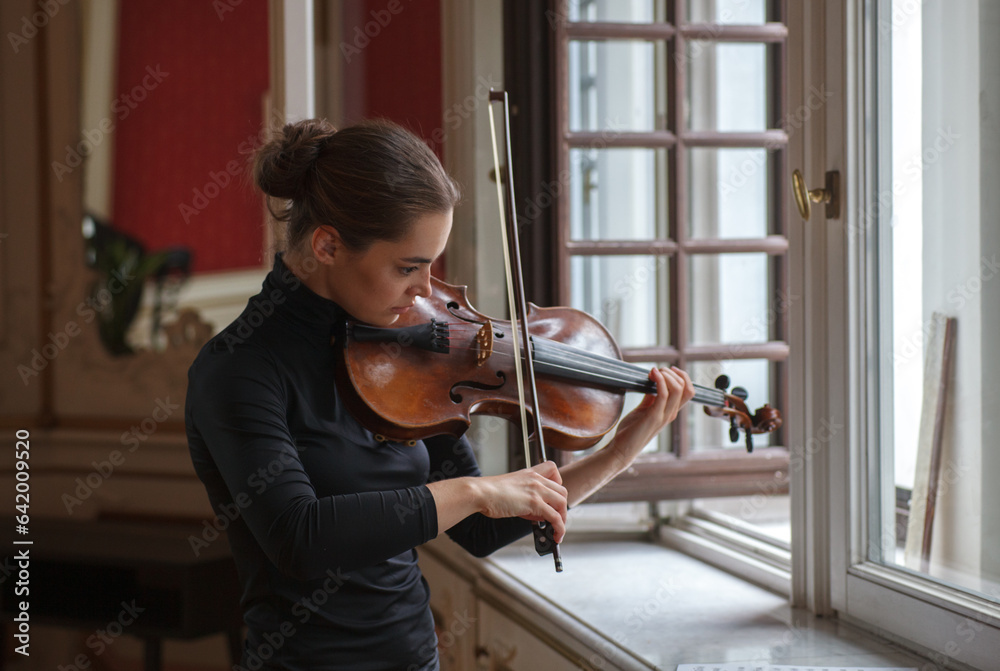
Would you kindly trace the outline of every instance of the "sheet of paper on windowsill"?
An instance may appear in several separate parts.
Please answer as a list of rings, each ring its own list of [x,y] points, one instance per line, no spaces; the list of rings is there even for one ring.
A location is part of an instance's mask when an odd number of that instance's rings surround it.
[[[676,671],[919,671],[914,667],[863,667],[834,665],[812,666],[790,665],[776,665],[744,663],[725,663],[721,664],[686,664],[678,665]]]

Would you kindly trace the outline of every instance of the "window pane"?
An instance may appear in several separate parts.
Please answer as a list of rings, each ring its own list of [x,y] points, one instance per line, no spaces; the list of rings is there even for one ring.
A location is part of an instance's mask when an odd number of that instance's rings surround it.
[[[1000,490],[1000,451],[995,449],[1000,403],[1000,350],[995,343],[1000,321],[1000,232],[995,215],[1000,207],[1000,144],[987,140],[992,122],[980,114],[982,103],[1000,96],[998,78],[954,76],[996,66],[996,36],[982,29],[977,12],[953,12],[939,2],[915,7],[899,0],[878,5],[888,13],[876,18],[891,30],[875,31],[890,62],[872,70],[892,75],[880,83],[876,136],[880,141],[877,198],[865,213],[864,226],[848,233],[875,236],[879,247],[876,275],[885,279],[878,287],[879,312],[873,340],[881,345],[870,361],[878,370],[880,408],[872,410],[880,430],[870,475],[868,559],[914,571],[1000,601]],[[950,354],[944,349],[946,319],[955,324]],[[940,433],[938,474],[932,472],[935,433]]]
[[[695,255],[689,256],[690,318],[689,339],[692,344],[739,343],[760,343],[775,339],[776,327],[789,308],[791,301],[780,296],[769,297],[768,271],[771,261],[765,253],[747,254]]]
[[[769,161],[772,154],[764,149],[709,149],[693,148],[688,151],[689,227],[688,236],[694,238],[754,238],[768,235],[769,208]]]
[[[665,15],[664,4],[666,0],[568,0],[569,17],[570,21],[579,22],[624,22],[647,23],[662,19]]]
[[[687,10],[686,14],[688,22],[754,25],[766,23],[765,0],[687,0]]]
[[[570,151],[570,238],[578,240],[617,239],[652,239],[665,237],[667,226],[667,153],[665,149],[615,148],[611,149],[575,149]]]
[[[688,80],[686,112],[686,126],[693,130],[739,131],[761,131],[766,129],[766,97],[767,89],[766,44],[727,43],[693,40],[687,43],[685,56]]]
[[[721,375],[728,375],[731,387],[727,390],[731,393],[733,388],[741,387],[748,392],[745,403],[751,414],[766,403],[773,405],[770,391],[774,364],[764,360],[722,360],[706,362],[692,362],[686,367],[694,384],[715,388],[715,381]],[[692,452],[718,449],[724,447],[745,451],[745,435],[741,430],[737,442],[731,442],[729,434],[730,426],[728,422],[705,414],[705,406],[692,402],[688,406],[690,444]],[[772,442],[772,434],[755,434],[752,439],[755,448],[770,446]]]
[[[646,347],[666,342],[669,324],[669,259],[665,257],[645,256],[574,256],[571,260],[572,307],[586,311],[606,326],[620,347]]]
[[[572,131],[604,131],[613,134],[629,131],[650,131],[664,126],[664,110],[663,89],[656,84],[662,80],[656,63],[663,63],[664,43],[630,40],[608,40],[604,41],[571,41],[569,45],[569,94],[570,104],[569,127]]]

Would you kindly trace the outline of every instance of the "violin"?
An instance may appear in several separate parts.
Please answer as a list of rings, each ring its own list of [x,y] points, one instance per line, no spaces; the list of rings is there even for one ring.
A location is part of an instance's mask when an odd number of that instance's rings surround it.
[[[441,434],[460,436],[468,429],[473,414],[492,415],[519,422],[520,403],[514,381],[514,348],[511,322],[483,315],[469,304],[465,287],[452,285],[432,277],[432,296],[420,298],[392,327],[380,328],[356,322],[343,323],[343,365],[338,367],[336,382],[344,402],[361,423],[384,439],[406,442]],[[588,313],[568,307],[541,308],[530,302],[526,320],[530,335],[528,347],[533,361],[544,443],[560,450],[582,450],[597,444],[615,425],[623,412],[625,392],[657,393],[647,368],[622,361],[620,349],[606,328]],[[783,423],[779,411],[766,404],[751,414],[745,403],[746,392],[737,386],[731,393],[695,384],[694,402],[703,404],[708,415],[729,421],[731,440],[741,430],[746,437],[748,451],[752,451],[751,435],[775,431]],[[717,380],[718,386],[728,386],[728,380]],[[524,358],[524,343],[517,354]]]
[[[421,299],[389,329],[352,322],[345,323],[342,336],[343,362],[336,375],[336,384],[346,406],[379,438],[411,442],[443,433],[461,436],[470,425],[470,415],[478,413],[510,418],[520,425],[527,467],[546,461],[546,443],[564,450],[581,450],[598,443],[621,417],[626,390],[657,393],[647,369],[624,362],[616,342],[599,322],[585,312],[565,307],[541,308],[525,301],[518,241],[510,143],[506,142],[507,170],[501,171],[492,102],[503,102],[505,141],[511,136],[507,92],[490,90],[489,112],[507,284],[508,304],[513,321],[496,320],[477,312],[468,302],[465,289],[432,278],[432,295]],[[741,429],[752,452],[751,434],[771,432],[782,425],[780,414],[766,404],[751,415],[744,402],[747,394],[738,387],[727,393],[728,377],[719,376],[715,389],[695,385],[695,400],[705,405],[707,414],[730,421],[730,438],[735,442]],[[539,555],[553,554],[556,572],[563,571],[560,550],[546,521],[533,522],[534,547]]]

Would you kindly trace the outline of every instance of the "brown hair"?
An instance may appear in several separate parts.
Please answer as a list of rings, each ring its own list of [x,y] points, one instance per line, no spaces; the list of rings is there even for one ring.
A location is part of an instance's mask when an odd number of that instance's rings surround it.
[[[405,236],[411,223],[422,215],[446,212],[454,208],[460,197],[458,186],[446,173],[435,155],[423,141],[401,126],[386,120],[370,120],[337,130],[324,119],[308,119],[284,126],[280,134],[258,150],[254,158],[253,175],[255,183],[267,196],[291,201],[276,211],[268,197],[268,208],[276,219],[287,223],[287,248],[296,248],[317,225],[328,224],[336,228],[344,242],[350,248],[363,251],[377,240],[397,240]]]

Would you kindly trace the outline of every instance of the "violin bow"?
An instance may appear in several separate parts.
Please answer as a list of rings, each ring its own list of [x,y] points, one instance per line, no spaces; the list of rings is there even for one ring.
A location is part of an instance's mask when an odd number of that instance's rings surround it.
[[[527,318],[528,313],[523,284],[513,181],[508,96],[506,91],[496,91],[491,88],[488,107],[502,234],[509,309],[511,317],[514,363],[520,410],[522,438],[527,467],[544,462],[547,458],[535,380],[533,358],[530,354],[530,343]],[[540,555],[553,554],[556,572],[562,572],[563,566],[559,546],[555,543],[552,526],[543,521],[533,523],[533,535],[536,552]],[[493,106],[494,101],[503,103],[503,113],[506,171],[501,170],[497,140],[496,123]],[[525,384],[530,388],[532,411],[531,425],[534,432],[537,460],[533,459],[528,429],[529,425],[526,409]]]

